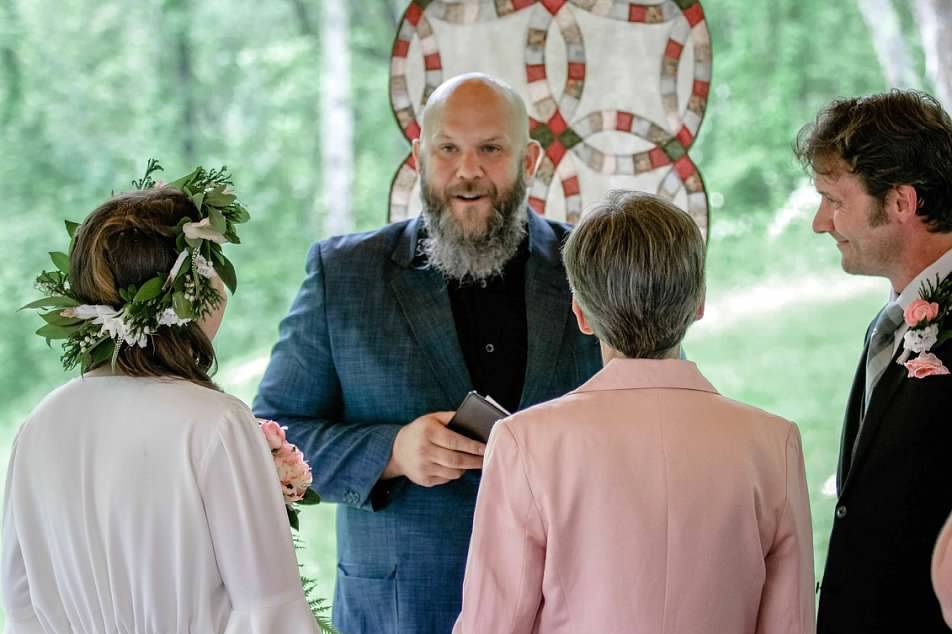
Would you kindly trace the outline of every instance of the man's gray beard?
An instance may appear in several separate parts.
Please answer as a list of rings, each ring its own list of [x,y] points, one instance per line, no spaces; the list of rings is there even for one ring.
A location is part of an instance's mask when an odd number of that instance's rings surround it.
[[[488,218],[486,228],[478,235],[467,236],[444,199],[427,186],[424,173],[421,169],[421,185],[422,215],[428,236],[422,243],[423,251],[428,258],[429,264],[438,270],[447,278],[457,281],[477,281],[501,274],[506,263],[515,255],[527,232],[526,196],[527,192],[526,179],[521,170],[510,191],[500,199],[493,195],[495,204],[492,215]]]

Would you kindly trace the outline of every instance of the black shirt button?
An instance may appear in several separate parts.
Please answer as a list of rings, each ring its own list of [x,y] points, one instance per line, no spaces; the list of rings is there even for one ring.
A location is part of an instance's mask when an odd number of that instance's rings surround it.
[[[494,345],[490,343],[485,346],[485,349],[487,353],[493,353],[495,348],[494,349]]]
[[[842,505],[836,508],[835,513],[835,517],[838,519],[842,519],[846,517],[847,513],[847,508]]]

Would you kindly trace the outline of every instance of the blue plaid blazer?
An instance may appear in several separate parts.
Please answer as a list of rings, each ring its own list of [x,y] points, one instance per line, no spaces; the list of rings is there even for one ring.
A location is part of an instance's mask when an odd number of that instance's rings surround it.
[[[326,501],[338,503],[337,520],[338,567],[332,620],[343,634],[372,633],[448,634],[460,609],[462,583],[480,472],[473,471],[446,485],[430,488],[417,486],[402,478],[378,484],[401,426],[428,412],[455,409],[472,386],[458,341],[445,282],[437,271],[414,265],[419,217],[367,233],[331,238],[312,246],[307,261],[307,276],[280,328],[280,334],[254,404],[255,415],[280,421],[314,468],[314,487]],[[602,366],[597,340],[579,333],[570,310],[571,297],[559,252],[569,228],[528,211],[529,254],[525,285],[528,331],[527,369],[520,409],[557,397],[579,386]]]

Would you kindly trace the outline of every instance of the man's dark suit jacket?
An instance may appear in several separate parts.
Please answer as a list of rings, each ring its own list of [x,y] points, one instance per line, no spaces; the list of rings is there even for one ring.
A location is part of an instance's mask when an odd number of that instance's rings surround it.
[[[864,395],[866,348],[861,359],[849,397],[841,443],[837,482],[839,494],[821,591],[818,618],[818,634],[863,633],[917,634],[948,633],[930,579],[931,556],[939,533],[952,508],[952,375],[908,378],[906,369],[895,362],[902,350],[902,345],[874,389],[854,457],[850,457],[857,434]],[[952,369],[952,339],[931,350]]]

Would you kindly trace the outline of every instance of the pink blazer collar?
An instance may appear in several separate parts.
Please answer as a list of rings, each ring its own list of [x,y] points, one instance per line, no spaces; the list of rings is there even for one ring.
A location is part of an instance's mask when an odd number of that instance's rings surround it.
[[[652,359],[613,359],[589,380],[574,391],[580,393],[585,392],[653,388],[683,389],[718,393],[709,381],[702,375],[693,362],[689,361],[673,359],[658,360]]]

